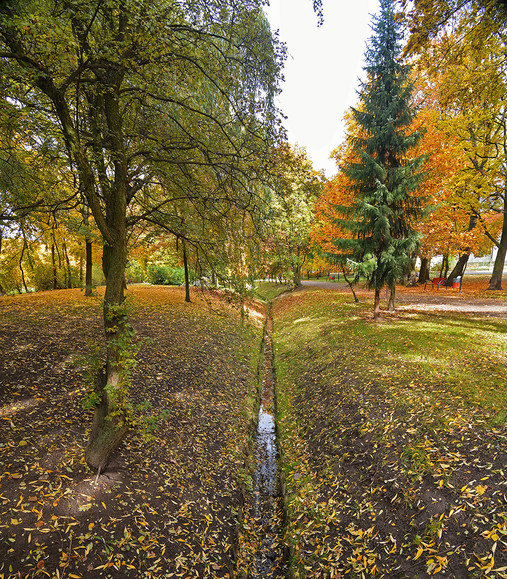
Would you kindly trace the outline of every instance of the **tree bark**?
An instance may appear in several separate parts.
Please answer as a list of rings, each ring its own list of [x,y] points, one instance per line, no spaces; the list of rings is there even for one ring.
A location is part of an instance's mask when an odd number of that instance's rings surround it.
[[[449,256],[450,255],[446,254],[443,257],[443,263],[444,267],[443,276],[440,276],[446,278],[448,277],[449,265]]]
[[[70,261],[65,241],[63,244],[63,249],[66,265],[66,286],[67,288],[71,288],[73,287],[72,278],[72,273]]]
[[[429,281],[430,273],[430,258],[426,257],[421,257],[421,262],[419,274],[417,282],[420,283],[425,283],[428,279]]]
[[[492,275],[489,282],[488,290],[502,290],[502,280],[507,252],[507,191],[504,195],[504,215],[501,235],[499,244],[498,245],[498,252],[495,261]]]
[[[119,105],[114,90],[104,93],[104,111],[112,150],[114,151],[114,182],[106,185],[108,190],[105,216],[99,210],[97,216],[95,204],[97,200],[94,189],[83,188],[96,222],[103,235],[104,240],[103,253],[103,269],[106,280],[106,289],[104,298],[103,313],[107,357],[105,371],[105,378],[98,382],[102,401],[96,409],[91,433],[85,457],[89,466],[100,471],[104,469],[108,463],[111,455],[129,430],[128,401],[128,372],[126,368],[131,362],[131,347],[132,332],[128,323],[126,310],[123,306],[125,273],[127,258],[127,196],[128,180],[127,161]]]
[[[390,292],[388,304],[388,311],[392,312],[395,311],[395,290],[396,292],[395,284],[394,284],[390,286]]]
[[[92,251],[92,240],[89,235],[85,235],[85,291],[84,295],[88,297],[92,295],[92,289],[93,281],[92,276],[93,272]],[[83,213],[82,211],[84,225],[87,231],[89,226],[89,209],[86,201],[83,205]]]
[[[51,248],[52,272],[53,276],[53,289],[56,290],[58,286],[57,271],[55,255],[55,247],[54,243],[52,243]]]
[[[452,287],[452,280],[456,277],[460,276],[462,277],[470,256],[470,252],[460,254],[458,261],[452,271],[447,278],[445,285],[448,287]],[[477,216],[474,215],[470,216],[468,231],[470,231],[474,229],[477,223]]]
[[[86,237],[85,240],[86,253],[85,264],[85,296],[92,296],[92,287],[93,283],[92,276],[93,271],[92,252],[92,243],[90,238]]]
[[[97,470],[103,470],[109,461],[111,454],[118,446],[129,429],[128,418],[126,410],[127,394],[126,387],[125,362],[129,354],[130,331],[125,311],[122,307],[124,300],[124,276],[126,261],[126,237],[119,233],[116,245],[112,246],[105,243],[103,253],[103,266],[106,279],[106,289],[103,308],[107,358],[105,370],[97,379],[96,387],[102,400],[95,411],[91,433],[85,456],[88,465]]]
[[[342,267],[342,271],[344,278],[350,289],[352,293],[354,298],[354,302],[358,304],[359,300],[354,290],[353,285],[353,284],[348,278],[345,271],[345,268]]]
[[[374,321],[378,321],[378,320],[380,316],[380,297],[381,289],[379,288],[375,288],[374,307],[374,313],[373,317]]]
[[[462,277],[470,256],[470,253],[466,253],[461,255],[460,255],[459,259],[448,278],[445,284],[448,288],[452,286],[452,281],[454,278],[459,276]]]
[[[26,246],[26,239],[23,244],[23,245],[19,261],[19,266],[21,274],[22,282],[25,292],[28,293],[28,289],[27,286],[23,267],[22,263]]]
[[[295,287],[297,287],[301,286],[301,270],[299,265],[295,265],[293,269],[293,283]]]
[[[190,293],[189,278],[188,259],[186,245],[186,240],[184,239],[182,240],[183,256],[184,267],[185,285],[185,302],[191,303]]]

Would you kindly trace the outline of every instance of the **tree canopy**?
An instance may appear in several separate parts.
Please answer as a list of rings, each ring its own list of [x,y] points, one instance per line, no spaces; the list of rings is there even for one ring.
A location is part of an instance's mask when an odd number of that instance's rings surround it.
[[[384,285],[390,286],[393,301],[395,283],[407,266],[411,254],[419,242],[414,226],[421,213],[420,199],[413,193],[421,181],[422,156],[412,158],[410,154],[421,138],[421,133],[413,128],[415,112],[412,102],[412,85],[407,67],[399,62],[401,54],[401,31],[395,19],[394,6],[390,0],[382,0],[380,15],[374,21],[373,34],[366,52],[366,70],[367,78],[361,86],[359,107],[352,109],[354,132],[348,135],[349,150],[341,167],[352,197],[351,204],[336,207],[338,214],[334,220],[336,225],[349,235],[332,240],[340,257],[356,264],[357,276],[365,276],[375,293],[374,318],[378,318],[380,293]]]
[[[103,240],[103,268],[106,279],[104,317],[108,355],[97,414],[87,455],[88,463],[97,468],[103,467],[129,425],[123,404],[125,375],[121,348],[130,335],[122,303],[129,228],[143,220],[154,221],[184,237],[174,205],[191,203],[225,221],[233,209],[245,212],[253,219],[262,213],[264,173],[270,148],[281,130],[273,101],[277,88],[282,50],[273,38],[259,1],[213,3],[190,0],[181,2],[122,0],[51,0],[19,2],[13,0],[3,4],[0,10],[0,50],[2,74],[14,88],[7,101],[28,116],[34,111],[44,121],[49,145],[58,152],[79,183],[75,193],[82,192]]]

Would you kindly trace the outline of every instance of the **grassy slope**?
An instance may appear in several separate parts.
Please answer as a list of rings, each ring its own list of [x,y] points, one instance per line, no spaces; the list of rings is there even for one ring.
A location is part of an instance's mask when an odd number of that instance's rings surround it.
[[[507,323],[489,318],[480,320],[469,316],[422,314],[388,319],[376,325],[371,322],[371,304],[352,305],[349,294],[321,291],[304,291],[285,298],[275,305],[275,345],[280,441],[287,494],[288,525],[286,538],[291,544],[296,576],[303,577],[425,577],[444,573],[448,577],[507,577],[506,441]]]
[[[290,289],[290,287],[284,284],[280,284],[275,282],[257,282],[255,289],[255,295],[260,299],[268,302],[273,300],[274,298]]]

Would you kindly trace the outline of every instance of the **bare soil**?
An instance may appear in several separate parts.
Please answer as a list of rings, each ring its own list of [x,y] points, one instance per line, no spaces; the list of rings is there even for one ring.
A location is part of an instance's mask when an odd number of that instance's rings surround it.
[[[192,304],[186,304],[180,288],[134,287],[128,292],[134,296],[131,318],[140,348],[133,376],[132,398],[141,421],[126,438],[106,471],[97,476],[88,469],[82,457],[93,414],[83,411],[82,402],[90,381],[85,374],[93,353],[103,358],[101,308],[99,300],[85,298],[78,289],[0,298],[0,578],[26,578],[231,577],[234,568],[236,532],[243,502],[245,472],[252,418],[249,412],[256,398],[256,361],[260,332],[240,329],[238,313],[216,297],[209,297],[208,305],[194,292]],[[262,319],[262,311],[251,309],[252,317]]]

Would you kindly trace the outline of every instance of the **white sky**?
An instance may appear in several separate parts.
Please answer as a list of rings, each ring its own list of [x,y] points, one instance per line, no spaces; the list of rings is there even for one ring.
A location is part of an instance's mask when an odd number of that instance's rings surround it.
[[[343,116],[348,108],[357,103],[358,78],[362,76],[363,58],[366,40],[373,34],[370,27],[371,15],[379,11],[378,0],[324,0],[324,24],[318,28],[312,0],[270,0],[270,6],[265,9],[273,30],[279,30],[281,40],[287,44],[288,56],[284,71],[285,81],[282,86],[283,91],[279,99],[279,106],[287,117],[285,124],[290,142],[305,147],[316,170],[324,169],[328,178],[337,172],[335,162],[329,157],[333,149],[341,143],[344,137]]]

